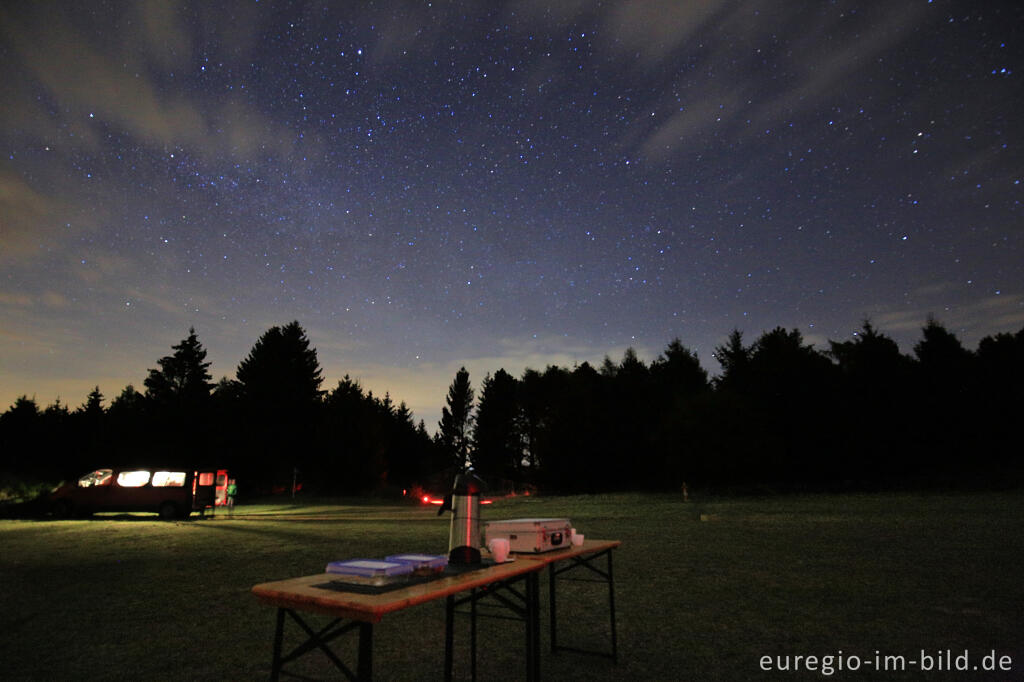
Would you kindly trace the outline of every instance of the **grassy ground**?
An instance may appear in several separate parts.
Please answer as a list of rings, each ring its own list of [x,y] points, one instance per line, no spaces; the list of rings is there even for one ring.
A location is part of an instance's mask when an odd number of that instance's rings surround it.
[[[918,661],[921,652],[970,652],[971,667],[992,651],[1012,658],[1012,672],[974,675],[979,679],[1024,678],[1024,587],[1020,579],[1024,548],[1024,495],[1019,494],[818,496],[682,502],[678,497],[629,495],[507,499],[485,508],[487,519],[566,515],[588,537],[622,539],[615,561],[621,663],[569,654],[542,655],[542,674],[548,679],[732,680],[745,679],[966,679],[964,672],[921,672],[909,663],[906,675],[874,671],[875,652]],[[7,679],[266,679],[275,614],[248,593],[254,583],[320,572],[329,560],[407,552],[445,552],[448,519],[436,517],[436,509],[369,502],[350,504],[251,505],[239,507],[235,516],[168,524],[142,514],[69,521],[0,520],[0,677]],[[390,616],[375,630],[375,671],[382,680],[440,679],[443,660],[443,602],[436,602]],[[593,584],[566,584],[559,633],[564,643],[606,647],[605,592]],[[480,679],[522,679],[520,623],[487,619],[481,623]],[[873,661],[858,672],[811,673],[762,673],[761,656],[838,655]],[[325,658],[310,655],[304,672],[323,678],[334,674]],[[468,680],[468,665],[459,659],[456,674]],[[461,622],[456,642],[468,641]]]

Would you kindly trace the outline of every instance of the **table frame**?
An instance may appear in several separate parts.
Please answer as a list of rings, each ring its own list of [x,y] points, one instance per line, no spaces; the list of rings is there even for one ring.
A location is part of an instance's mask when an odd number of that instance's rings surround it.
[[[454,658],[454,617],[461,605],[469,604],[470,627],[470,674],[473,681],[477,679],[476,657],[477,651],[477,617],[487,617],[519,620],[524,622],[526,679],[530,682],[540,680],[539,652],[540,648],[539,587],[539,571],[532,571],[519,576],[470,590],[468,596],[458,597],[450,594],[446,599],[446,626],[444,679],[448,682],[452,681]],[[505,616],[479,613],[477,605],[487,599],[515,615]],[[523,590],[518,589],[521,582]]]
[[[279,607],[277,613],[271,675],[272,680],[278,680],[285,664],[301,657],[315,648],[319,648],[350,681],[372,680],[372,653],[373,623],[362,621],[350,621],[346,623],[343,618],[336,618],[316,633],[292,608]],[[358,628],[357,671],[353,672],[328,646],[329,641]],[[286,614],[291,617],[307,634],[308,639],[285,656],[281,652]]]
[[[278,680],[287,664],[319,648],[349,680],[372,680],[373,656],[373,626],[389,613],[444,597],[446,606],[444,680],[451,680],[454,660],[454,617],[460,607],[469,606],[471,677],[476,680],[477,617],[503,617],[523,621],[525,630],[526,678],[532,682],[540,679],[540,598],[539,577],[544,567],[548,566],[551,650],[603,655],[618,661],[612,553],[622,542],[594,540],[583,545],[537,554],[516,554],[514,561],[395,590],[381,595],[364,595],[316,588],[316,584],[330,581],[330,576],[322,574],[256,585],[251,591],[265,604],[277,607],[271,675],[271,680]],[[606,582],[608,587],[612,653],[588,651],[558,644],[556,614],[557,576],[580,567],[587,569],[601,579],[590,578],[589,582]],[[332,641],[354,631],[358,633],[356,670],[352,671],[329,646]],[[287,653],[282,652],[284,630],[287,618],[293,621],[305,632],[306,640]],[[305,621],[298,611],[334,616],[333,620],[318,630]],[[508,610],[513,615],[497,616],[479,613],[478,604],[484,601]],[[606,569],[602,570],[595,562],[606,556]],[[570,562],[556,568],[556,563]]]
[[[567,565],[556,568],[556,562],[548,563],[549,577],[550,650],[553,654],[563,651],[607,657],[618,663],[618,653],[612,553],[617,544],[588,554],[566,557]],[[597,575],[600,579],[565,578],[565,580],[588,582],[606,583],[608,588],[608,596],[610,623],[611,653],[596,651],[557,644],[557,619],[556,580],[557,576],[580,568],[585,568]],[[594,563],[603,556],[607,557],[604,571]]]

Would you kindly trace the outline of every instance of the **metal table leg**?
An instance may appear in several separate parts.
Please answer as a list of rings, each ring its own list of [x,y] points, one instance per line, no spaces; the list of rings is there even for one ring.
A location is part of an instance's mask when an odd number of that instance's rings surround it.
[[[612,555],[614,547],[593,554],[571,557],[566,565],[557,568],[555,563],[549,564],[550,652],[565,651],[609,657],[618,663],[617,640],[617,632],[614,593],[614,579]],[[611,653],[586,650],[558,644],[557,625],[557,596],[556,577],[561,574],[579,568],[585,568],[599,577],[590,579],[572,578],[564,578],[568,580],[574,580],[584,582],[603,582],[607,584],[609,609]],[[606,557],[606,568],[602,570],[594,563],[602,556]]]
[[[526,679],[532,682],[540,679],[540,659],[539,572],[532,572],[509,580],[497,582],[485,587],[470,590],[468,595],[460,598],[453,595],[446,598],[445,666],[444,679],[450,682],[453,674],[454,616],[457,607],[468,603],[470,620],[470,668],[472,679],[476,681],[477,673],[476,655],[477,651],[477,617],[485,617],[520,620],[524,623],[524,632]],[[486,598],[512,612],[512,616],[503,616],[480,612],[476,604]],[[517,585],[522,580],[525,589],[517,590]]]
[[[451,682],[453,670],[453,633],[454,627],[455,597],[452,595],[446,598],[445,647],[444,668],[444,678],[445,682]]]
[[[527,655],[527,679],[533,682],[540,682],[540,649],[541,645],[540,622],[540,601],[539,572],[527,574],[527,607],[525,616],[527,621],[528,640]]]
[[[281,652],[283,637],[285,614],[286,609],[278,607],[276,617],[276,624],[273,648],[273,655],[271,673],[271,682],[278,682],[281,669]]]
[[[272,682],[279,680],[284,664],[289,663],[316,649],[321,650],[348,679],[359,682],[372,682],[372,668],[373,624],[368,622],[354,621],[342,624],[342,619],[335,619],[316,633],[293,609],[279,607],[276,620],[271,677]],[[333,640],[358,628],[358,657],[355,674],[327,645]],[[306,633],[307,640],[285,655],[282,654],[283,635],[286,614]]]
[[[373,677],[372,668],[373,632],[373,624],[366,622],[361,622],[359,628],[359,645],[357,667],[357,678],[360,682],[364,681],[371,682]]]

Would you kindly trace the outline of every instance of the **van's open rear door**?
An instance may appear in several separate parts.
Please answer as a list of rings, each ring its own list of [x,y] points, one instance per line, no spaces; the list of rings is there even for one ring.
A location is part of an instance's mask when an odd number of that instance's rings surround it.
[[[216,472],[211,470],[204,471],[195,471],[193,475],[193,509],[201,512],[207,508],[211,508],[215,505],[216,490],[215,486]]]
[[[227,500],[228,472],[224,468],[216,471],[215,488],[215,497],[214,506],[227,506]]]

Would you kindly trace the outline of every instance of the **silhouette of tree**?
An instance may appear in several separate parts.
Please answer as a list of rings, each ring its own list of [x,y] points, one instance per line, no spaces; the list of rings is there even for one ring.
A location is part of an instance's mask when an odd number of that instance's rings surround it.
[[[79,468],[87,468],[90,460],[96,459],[107,448],[105,427],[106,417],[106,411],[103,407],[103,395],[97,385],[88,395],[85,402],[72,416],[75,426],[74,430],[77,443],[75,461],[71,462],[69,468],[69,475],[77,475]]]
[[[915,400],[913,389],[913,360],[902,353],[894,340],[875,329],[869,320],[865,320],[861,329],[851,341],[829,341],[830,349],[826,354],[835,360],[840,376],[840,384],[837,413],[842,423],[842,433],[848,434],[837,450],[847,462],[847,476],[861,482],[861,487],[877,484],[890,485],[906,476],[915,465],[909,456],[913,449],[914,420],[907,418],[908,408]]]
[[[927,485],[990,486],[1018,482],[1023,472],[1017,423],[1024,408],[1024,330],[984,337],[974,353],[940,323],[930,316],[910,357],[868,321],[850,340],[830,341],[827,354],[805,343],[799,331],[774,328],[746,347],[737,328],[715,352],[722,374],[710,382],[696,355],[675,338],[648,368],[631,347],[617,363],[607,356],[597,370],[586,362],[572,370],[549,365],[542,373],[528,368],[518,381],[502,369],[485,378],[474,419],[474,393],[464,367],[450,385],[438,435],[431,439],[422,420],[416,425],[407,404],[368,393],[347,375],[325,399],[317,355],[297,321],[265,332],[238,367],[237,380],[222,378],[212,392],[206,354],[193,329],[145,378],[145,396],[129,385],[105,409],[98,385],[72,414],[60,399],[43,409],[24,394],[0,418],[0,473],[51,480],[76,475],[91,467],[140,463],[140,452],[157,462],[225,462],[254,489],[290,480],[295,469],[307,487],[326,493],[391,492],[473,463],[483,474],[559,492],[595,492],[624,488],[677,489],[680,483],[778,489]]]
[[[652,473],[648,487],[678,490],[684,481],[694,482],[694,476],[702,473],[698,463],[700,457],[702,420],[700,404],[707,400],[710,389],[707,371],[702,367],[696,354],[683,346],[679,339],[674,339],[652,364],[650,370],[653,386],[653,398],[654,426],[651,445]]]
[[[237,385],[224,385],[224,391],[237,389],[242,413],[242,421],[246,436],[237,466],[263,485],[290,483],[296,469],[305,472],[308,481],[316,467],[313,461],[316,457],[313,445],[316,427],[320,419],[322,373],[316,352],[299,323],[295,321],[282,327],[274,326],[265,332],[238,366],[236,373]]]
[[[273,326],[259,338],[248,355],[237,367],[236,377],[245,399],[264,405],[289,406],[304,409],[319,401],[324,393],[320,389],[323,379],[316,352],[299,323],[294,321],[282,327]]]
[[[895,381],[903,385],[907,380],[912,367],[911,359],[902,354],[894,340],[875,329],[869,320],[865,320],[861,329],[852,340],[841,342],[829,341],[830,350],[826,354],[834,359],[841,373],[856,385],[858,389],[874,388],[876,391]]]
[[[325,487],[333,492],[353,493],[372,489],[378,474],[373,469],[373,443],[368,442],[367,427],[373,408],[358,382],[345,375],[325,398],[324,415],[321,439],[321,449],[328,454],[320,463],[322,481]]]
[[[652,364],[650,370],[657,384],[666,388],[670,394],[688,396],[701,393],[709,389],[708,373],[701,365],[696,353],[688,349],[676,338],[668,344],[666,349]]]
[[[951,371],[962,372],[970,362],[972,353],[963,347],[961,341],[940,322],[930,315],[922,331],[922,339],[914,347],[914,352],[922,366],[928,369],[934,369],[939,375]]]
[[[136,390],[133,385],[128,384],[117,397],[112,400],[108,414],[121,415],[136,414],[141,412],[144,408],[145,397]]]
[[[0,418],[0,471],[18,475],[34,473],[39,469],[39,459],[38,440],[42,426],[41,421],[42,414],[35,399],[22,394]]]
[[[743,348],[740,331],[734,330],[727,344],[716,349],[715,355],[725,371],[716,383],[715,436],[707,443],[722,461],[719,476],[740,484],[793,488],[816,485],[837,475],[842,463],[836,460],[832,445],[839,436],[834,430],[835,368],[826,357],[804,343],[800,331],[777,328],[761,335],[750,348]]]
[[[726,343],[715,348],[713,355],[723,370],[716,383],[720,386],[728,388],[739,387],[746,381],[752,350],[743,345],[742,334],[738,329],[734,329],[729,335]]]
[[[991,466],[988,475],[988,481],[1000,487],[1008,486],[1019,480],[1024,472],[1024,463],[1019,456],[1020,442],[1019,427],[1020,415],[1024,413],[1024,327],[1015,334],[1001,333],[983,338],[979,343],[977,355],[979,395],[976,402],[975,413],[979,429],[985,440],[978,442],[974,450],[983,448],[990,453]]]
[[[29,398],[24,394],[18,397],[14,403],[2,417],[3,422],[10,423],[17,421],[31,422],[38,418],[41,413],[35,398]]]
[[[1015,334],[1001,333],[983,338],[980,342],[976,354],[983,394],[992,397],[990,403],[1019,404],[1024,398],[1024,328]]]
[[[384,399],[377,399],[370,393],[365,393],[359,383],[346,375],[325,400],[325,413],[318,450],[329,454],[315,464],[320,480],[319,488],[323,491],[351,493],[373,491],[396,494],[425,479],[439,464],[433,456],[431,440],[422,424],[418,429],[413,423],[411,413],[404,402],[395,407],[387,393]]]
[[[611,358],[612,357],[606,355],[603,359],[599,373],[602,377],[609,378],[613,378],[618,373],[619,367]]]
[[[225,403],[234,403],[240,401],[243,395],[243,388],[241,383],[224,375],[214,386],[212,396],[215,402]]]
[[[420,431],[414,423],[413,414],[404,401],[395,408],[387,411],[388,417],[389,447],[386,458],[387,467],[384,478],[387,485],[407,492],[414,484],[423,480],[429,475],[431,466],[430,439],[424,430]]]
[[[55,402],[45,408],[40,418],[40,436],[35,445],[41,466],[37,465],[37,475],[48,472],[54,477],[62,479],[74,475],[74,461],[80,452],[81,443],[74,433],[71,414],[66,404],[58,397]]]
[[[142,443],[146,443],[152,438],[155,431],[165,426],[156,426],[150,405],[145,396],[137,391],[130,383],[122,389],[121,393],[111,400],[110,406],[106,410],[102,421],[104,434],[99,445],[93,453],[93,458],[87,462],[83,461],[83,470],[103,466],[118,466],[136,458]]]
[[[104,397],[100,390],[98,385],[88,395],[86,401],[79,410],[81,413],[90,417],[97,417],[103,415],[105,411],[102,404]]]
[[[606,376],[606,384],[596,391],[601,400],[588,411],[603,424],[604,438],[595,444],[589,458],[596,470],[591,476],[593,489],[630,489],[657,478],[652,438],[658,421],[654,393],[649,369],[639,358],[632,347],[626,349],[617,368],[611,376]],[[574,381],[574,400],[583,402],[587,398],[579,389],[578,381]],[[586,428],[582,422],[587,417],[585,412],[577,426]]]
[[[974,370],[975,360],[974,354],[964,348],[958,338],[931,315],[922,330],[922,338],[913,348],[918,361],[918,395],[914,403],[915,424],[918,431],[918,446],[915,450],[916,468],[920,474],[935,483],[948,484],[957,482],[964,474],[965,466],[976,466],[977,462],[969,463],[964,460],[961,449],[968,443],[977,443],[982,435],[978,429],[980,422],[977,412],[977,377]],[[987,458],[988,453],[978,452],[975,457]]]
[[[502,479],[508,482],[521,484],[523,480],[523,454],[524,448],[518,397],[519,387],[517,380],[503,369],[499,369],[493,376],[487,375],[482,384],[473,433],[474,448],[472,458],[477,473],[486,477]]]
[[[448,406],[442,408],[442,418],[439,424],[439,437],[442,448],[454,468],[460,470],[470,466],[472,415],[474,403],[474,392],[470,384],[468,371],[463,366],[457,373],[449,388],[446,401]]]
[[[158,360],[159,369],[149,369],[149,376],[145,379],[146,397],[161,409],[174,409],[192,412],[202,409],[208,400],[211,388],[209,368],[211,363],[206,361],[207,352],[199,341],[194,328],[190,328],[188,337],[179,344],[172,346],[173,354]]]
[[[193,464],[204,458],[209,446],[207,431],[210,425],[208,411],[211,387],[210,363],[206,359],[207,353],[198,339],[194,328],[190,328],[188,337],[172,347],[173,353],[158,360],[159,369],[150,369],[145,382],[148,413],[146,426],[150,429],[146,451],[159,458],[184,465]]]
[[[574,478],[573,471],[580,458],[590,454],[589,449],[578,441],[570,441],[573,436],[585,437],[587,431],[577,431],[582,403],[573,401],[570,391],[570,373],[561,367],[549,366],[542,374],[532,370],[525,372],[522,379],[522,403],[524,411],[524,421],[529,439],[531,468],[536,471],[537,481],[548,490],[562,492],[588,488],[596,465],[581,469]]]

